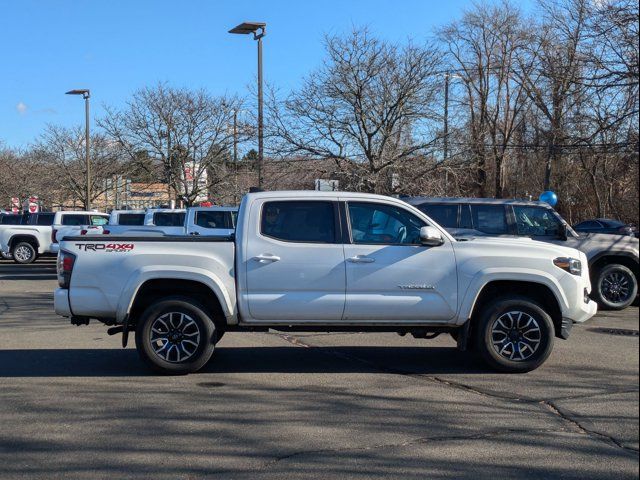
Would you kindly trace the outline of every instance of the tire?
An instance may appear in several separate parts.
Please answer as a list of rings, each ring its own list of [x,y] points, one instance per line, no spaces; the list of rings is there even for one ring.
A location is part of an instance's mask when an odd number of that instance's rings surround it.
[[[553,348],[555,331],[552,319],[540,305],[525,297],[516,297],[506,298],[502,297],[492,301],[484,307],[475,326],[475,346],[485,362],[495,370],[511,373],[522,373],[531,371],[542,365],[549,356]]]
[[[29,243],[25,242],[19,242],[13,246],[11,250],[11,254],[15,263],[22,264],[28,264],[32,263],[36,260],[37,256],[37,252],[33,245]]]
[[[209,360],[214,352],[215,342],[217,336],[215,323],[203,307],[191,299],[183,297],[170,297],[150,305],[144,312],[137,323],[135,337],[137,351],[144,362],[154,370],[162,374],[177,375],[195,372],[204,366]]]
[[[609,310],[621,310],[626,308],[635,301],[638,291],[637,279],[631,270],[626,266],[619,264],[610,264],[605,266],[596,273],[594,284],[593,296],[601,308]]]
[[[0,252],[0,257],[1,257],[6,260],[12,260],[13,258],[12,254],[9,252]]]

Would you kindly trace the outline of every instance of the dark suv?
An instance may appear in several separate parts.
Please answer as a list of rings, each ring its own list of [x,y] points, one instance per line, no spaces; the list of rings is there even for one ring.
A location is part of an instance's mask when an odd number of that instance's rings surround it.
[[[638,249],[638,239],[627,236],[603,234],[587,234],[580,235],[573,230],[552,207],[543,202],[505,199],[412,197],[403,199],[418,208],[450,232],[454,237],[485,236],[524,236],[577,249],[584,252],[588,259],[594,299],[604,308],[620,310],[625,308],[635,301],[638,291],[639,264]]]

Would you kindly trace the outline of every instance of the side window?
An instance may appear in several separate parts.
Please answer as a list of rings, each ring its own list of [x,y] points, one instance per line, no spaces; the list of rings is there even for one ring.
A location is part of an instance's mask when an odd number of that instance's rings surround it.
[[[7,215],[0,217],[2,218],[2,222],[0,223],[7,225],[19,225],[20,223],[21,217],[18,215],[13,214],[11,215]]]
[[[184,226],[185,212],[156,212],[153,216],[154,221],[154,225],[159,226]]]
[[[62,215],[61,225],[70,226],[79,226],[87,224],[87,217],[84,215],[79,215],[69,214],[67,215]]]
[[[35,224],[41,226],[51,226],[53,223],[54,218],[54,214],[50,213],[40,213],[35,216]]]
[[[352,239],[355,244],[404,244],[411,245],[420,244],[420,227],[427,226],[425,222],[408,211],[398,207],[382,204],[363,202],[348,202],[348,208]]]
[[[594,221],[584,221],[577,225],[578,228],[600,228],[601,226],[598,222]]]
[[[470,205],[466,204],[461,204],[460,228],[467,229],[474,229],[473,225]]]
[[[559,235],[561,223],[552,210],[545,208],[521,206],[514,206],[513,209],[516,222],[517,230],[518,235],[529,236],[555,236]]]
[[[144,214],[138,214],[120,213],[118,216],[118,225],[127,225],[131,226],[132,225],[136,226],[139,225],[143,225],[145,216]]]
[[[205,228],[214,228],[223,229],[232,228],[230,220],[230,212],[222,211],[197,211],[195,214],[195,225]]]
[[[417,207],[425,213],[437,223],[444,228],[457,228],[458,224],[458,205],[454,204],[448,205],[424,204]]]
[[[90,215],[91,225],[98,226],[106,225],[108,222],[109,218],[104,216],[98,215]]]
[[[509,234],[507,224],[504,205],[470,205],[473,227],[475,229],[488,234]]]
[[[283,241],[317,243],[336,243],[336,223],[333,203],[325,201],[274,201],[265,203],[262,208],[261,217],[261,234],[270,237]]]

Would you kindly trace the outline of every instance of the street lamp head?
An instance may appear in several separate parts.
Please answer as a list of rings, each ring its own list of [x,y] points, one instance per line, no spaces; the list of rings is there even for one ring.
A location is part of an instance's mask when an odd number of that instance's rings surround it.
[[[66,94],[73,95],[82,95],[84,99],[85,98],[89,98],[90,96],[90,90],[88,89],[74,89],[67,92],[66,93]]]
[[[244,22],[229,30],[229,33],[236,34],[247,34],[254,33],[254,39],[260,38],[266,34],[266,23],[262,22]]]

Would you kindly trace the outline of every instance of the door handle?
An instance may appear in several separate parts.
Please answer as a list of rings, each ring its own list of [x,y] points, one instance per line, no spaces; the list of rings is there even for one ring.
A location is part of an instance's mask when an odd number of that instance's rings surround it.
[[[259,262],[275,262],[280,260],[281,258],[278,256],[273,255],[269,254],[261,254],[257,256],[253,259]]]
[[[190,235],[197,236],[195,235],[200,235],[200,233],[196,231],[192,231],[194,232],[190,232]]]
[[[356,255],[358,256],[348,258],[347,261],[351,262],[352,263],[371,263],[375,262],[375,258],[368,257],[363,255]]]

